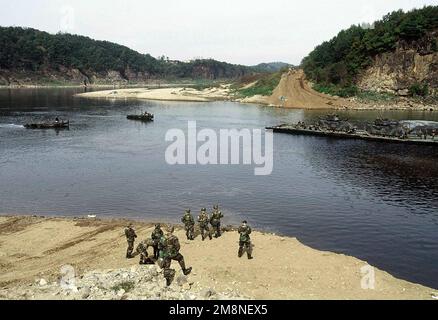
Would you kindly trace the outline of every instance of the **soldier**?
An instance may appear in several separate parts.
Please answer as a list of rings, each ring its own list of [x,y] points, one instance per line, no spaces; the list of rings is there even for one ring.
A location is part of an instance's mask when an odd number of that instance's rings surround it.
[[[194,240],[194,230],[195,222],[190,209],[187,209],[185,213],[181,220],[184,224],[186,232],[187,239],[190,240]]]
[[[133,229],[133,225],[132,223],[128,225],[125,230],[125,235],[127,239],[128,245],[126,256],[127,259],[133,258],[132,253],[134,249],[134,244],[135,240],[137,237],[135,230]]]
[[[238,256],[240,259],[243,255],[245,249],[247,252],[248,259],[253,259],[252,254],[252,248],[251,244],[250,235],[252,231],[251,227],[247,226],[247,221],[243,221],[241,226],[239,227],[238,232],[240,234],[239,243],[239,247]]]
[[[214,209],[212,214],[211,217],[210,222],[212,226],[215,233],[215,238],[217,238],[221,236],[221,218],[223,218],[224,217],[222,213],[219,209],[219,207],[220,206],[216,205],[212,208]]]
[[[186,268],[184,258],[179,252],[180,250],[180,244],[178,238],[174,234],[174,227],[169,225],[166,229],[167,235],[162,237],[160,243],[161,252],[160,250],[160,256],[163,260],[162,265],[163,270],[164,268],[163,274],[166,280],[167,287],[171,285],[175,275],[175,270],[170,268],[172,260],[178,261],[182,270],[184,275],[187,275],[191,273],[192,267]]]
[[[152,233],[151,238],[153,242],[154,258],[156,261],[159,257],[159,243],[161,238],[164,234],[162,230],[161,229],[161,225],[159,224],[158,223],[155,227],[154,231]]]
[[[199,222],[202,239],[202,241],[204,241],[206,237],[205,232],[206,232],[210,240],[212,240],[212,236],[210,232],[209,225],[209,216],[206,208],[203,208],[201,211],[200,215],[198,217],[198,222]]]
[[[154,242],[152,239],[148,239],[143,241],[137,246],[136,251],[140,256],[140,260],[139,263],[140,265],[147,264],[154,264],[154,262],[150,259],[147,251],[149,247],[154,246]]]

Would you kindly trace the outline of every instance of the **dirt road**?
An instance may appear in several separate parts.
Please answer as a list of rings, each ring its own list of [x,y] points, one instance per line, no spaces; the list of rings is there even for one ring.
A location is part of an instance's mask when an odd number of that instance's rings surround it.
[[[323,94],[313,90],[305,78],[304,72],[301,70],[292,70],[284,74],[283,75],[278,86],[274,91],[272,96],[268,98],[269,104],[281,106],[287,108],[314,109],[323,109],[334,108],[351,107],[352,103],[348,100]]]

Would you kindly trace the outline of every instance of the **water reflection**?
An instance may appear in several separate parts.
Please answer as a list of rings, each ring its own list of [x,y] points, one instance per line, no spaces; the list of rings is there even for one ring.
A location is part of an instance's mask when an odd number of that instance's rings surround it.
[[[392,202],[403,202],[414,214],[420,206],[424,212],[436,213],[438,209],[438,150],[433,146],[424,146],[393,144],[388,144],[377,142],[342,140],[320,137],[307,137],[302,140],[306,150],[306,159],[317,170],[326,170],[331,177],[340,183],[347,181],[353,185],[363,187],[377,196]]]
[[[168,166],[164,160],[166,131],[172,128],[186,129],[188,120],[196,120],[199,128],[260,128],[286,122],[310,121],[324,115],[324,111],[287,110],[225,102],[204,103],[157,102],[122,100],[87,100],[75,98],[71,95],[81,89],[0,91],[0,211],[26,214],[123,216],[177,222],[185,208],[190,207],[195,211],[214,203],[221,203],[228,223],[239,223],[244,217],[258,228],[297,237],[305,243],[317,248],[356,256],[403,278],[438,288],[438,229],[437,225],[438,193],[438,151],[432,147],[397,145],[388,145],[383,143],[276,134],[274,138],[274,171],[271,176],[255,177],[252,166]],[[24,130],[20,125],[31,119],[56,116],[71,120],[71,130],[61,132]],[[426,112],[389,112],[383,113],[384,117],[400,119],[438,120],[438,114]],[[155,114],[156,122],[147,124],[126,121],[126,115],[145,110]],[[371,120],[383,114],[376,111],[342,112],[341,116],[358,120]]]

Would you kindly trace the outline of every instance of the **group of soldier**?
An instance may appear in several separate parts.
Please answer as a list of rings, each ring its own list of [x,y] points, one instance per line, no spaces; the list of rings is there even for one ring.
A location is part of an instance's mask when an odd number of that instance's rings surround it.
[[[197,220],[199,224],[202,240],[203,242],[207,237],[212,241],[212,233],[211,235],[209,224],[212,226],[215,238],[219,238],[221,235],[221,220],[223,216],[222,212],[219,209],[219,205],[214,205],[212,214],[210,218],[206,208],[202,208]],[[185,213],[181,220],[185,226],[186,236],[188,240],[194,240],[195,221],[190,209],[187,209]]]
[[[168,225],[165,229],[166,235],[163,231],[160,224],[156,224],[150,238],[141,242],[136,248],[136,252],[140,257],[140,264],[152,264],[156,263],[164,270],[162,271],[168,287],[172,282],[177,272],[171,268],[172,259],[178,262],[184,275],[190,274],[192,270],[191,266],[187,269],[184,258],[180,252],[180,243],[178,238],[174,234],[175,229],[172,225]],[[207,237],[212,241],[212,236],[209,225],[211,224],[215,238],[221,237],[221,219],[224,217],[216,204],[210,217],[206,208],[202,208],[197,220],[198,222],[203,242]],[[246,250],[248,259],[253,259],[252,254],[252,246],[250,236],[252,229],[244,220],[238,230],[239,236],[239,244],[238,257],[241,258]],[[187,239],[191,241],[195,240],[195,219],[188,208],[181,220],[183,222]],[[128,244],[126,259],[134,258],[134,244],[137,236],[132,223],[125,230],[125,234]],[[153,248],[153,259],[149,257],[148,250],[149,246]]]

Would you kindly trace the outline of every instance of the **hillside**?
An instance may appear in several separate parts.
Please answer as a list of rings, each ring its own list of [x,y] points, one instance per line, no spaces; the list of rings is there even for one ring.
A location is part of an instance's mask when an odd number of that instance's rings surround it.
[[[353,26],[346,30],[341,31],[336,37],[318,46],[303,60],[302,65],[308,79],[312,80],[315,84],[314,88],[322,92],[328,93],[345,97],[353,96],[363,91],[369,91],[388,92],[392,94],[404,96],[424,96],[436,94],[438,86],[438,6],[430,6],[410,11],[405,13],[401,10],[390,13],[372,25]]]
[[[235,65],[210,59],[201,59],[188,62],[173,61],[164,58],[157,59],[148,54],[142,54],[123,46],[105,41],[97,41],[83,36],[59,33],[55,35],[33,29],[14,27],[0,27],[0,85],[47,83],[61,83],[66,82],[75,84],[124,83],[134,83],[143,82],[153,79],[206,79],[211,80],[237,78],[253,72],[250,67]]]
[[[271,62],[267,63],[261,63],[255,66],[251,66],[254,71],[268,73],[278,72],[279,71],[286,68],[293,67],[293,65],[287,63],[281,62]]]

